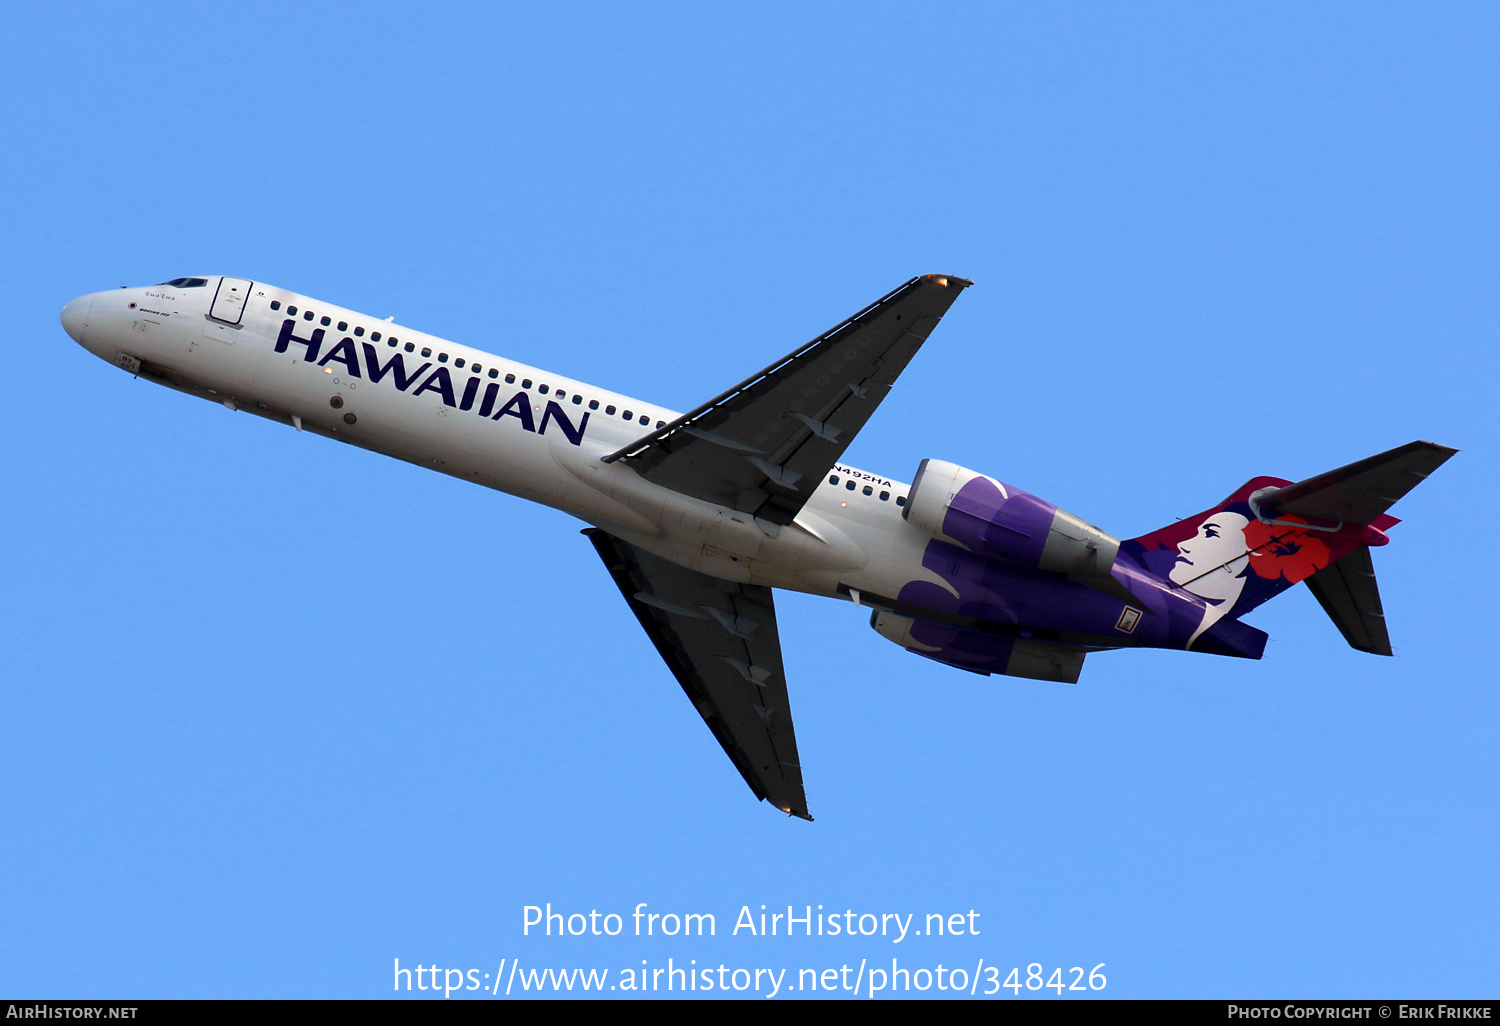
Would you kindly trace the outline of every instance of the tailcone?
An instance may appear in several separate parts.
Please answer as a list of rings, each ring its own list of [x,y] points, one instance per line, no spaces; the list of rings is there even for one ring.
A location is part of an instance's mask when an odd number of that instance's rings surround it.
[[[1194,640],[1190,646],[1191,651],[1257,660],[1261,658],[1269,637],[1265,632],[1236,620],[1221,620]]]

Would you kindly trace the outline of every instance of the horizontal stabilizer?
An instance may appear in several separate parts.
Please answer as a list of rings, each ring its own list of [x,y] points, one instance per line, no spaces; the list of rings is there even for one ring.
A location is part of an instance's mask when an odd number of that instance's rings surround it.
[[[1369,548],[1361,546],[1308,578],[1306,584],[1351,646],[1359,651],[1388,656],[1393,655]]]
[[[1257,497],[1253,500],[1263,509],[1355,525],[1370,525],[1391,506],[1458,451],[1452,448],[1425,441],[1416,441]]]

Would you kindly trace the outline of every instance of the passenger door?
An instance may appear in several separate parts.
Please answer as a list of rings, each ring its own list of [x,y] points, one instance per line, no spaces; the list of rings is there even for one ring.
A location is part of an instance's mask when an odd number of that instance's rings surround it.
[[[209,315],[219,321],[230,324],[238,325],[242,318],[245,305],[253,283],[247,280],[225,276],[221,278]]]

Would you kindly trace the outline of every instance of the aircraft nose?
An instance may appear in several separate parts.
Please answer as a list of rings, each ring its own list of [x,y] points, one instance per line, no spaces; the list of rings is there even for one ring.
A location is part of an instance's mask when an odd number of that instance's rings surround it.
[[[83,343],[83,333],[86,327],[93,300],[92,294],[76,298],[65,305],[60,316],[62,325],[69,336],[77,342]]]

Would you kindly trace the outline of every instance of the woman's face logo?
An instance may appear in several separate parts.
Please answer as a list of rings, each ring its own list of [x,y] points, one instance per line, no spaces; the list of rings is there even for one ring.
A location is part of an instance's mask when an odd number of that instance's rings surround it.
[[[1233,607],[1244,586],[1244,573],[1250,561],[1244,534],[1249,519],[1238,513],[1220,512],[1209,517],[1201,524],[1195,537],[1179,544],[1177,559],[1169,573],[1170,580],[1192,593],[1210,601],[1202,623],[1189,640],[1189,644]]]

